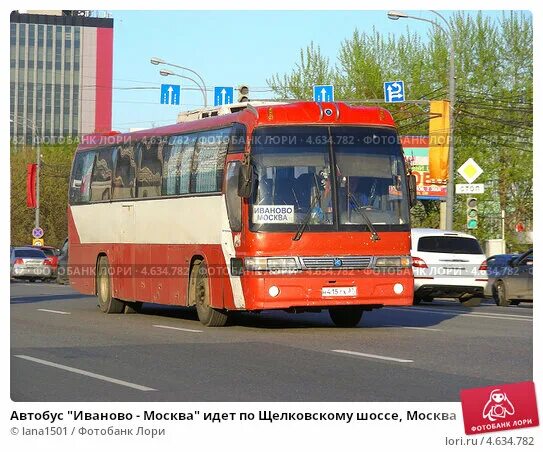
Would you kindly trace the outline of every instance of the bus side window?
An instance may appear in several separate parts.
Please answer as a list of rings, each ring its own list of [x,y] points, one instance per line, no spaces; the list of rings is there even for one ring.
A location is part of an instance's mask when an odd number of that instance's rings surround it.
[[[194,148],[197,138],[196,134],[171,136],[167,145],[164,149],[163,159],[162,184],[162,196],[185,194],[189,193],[192,159]]]
[[[226,200],[227,210],[231,231],[236,232],[241,231],[242,227],[241,211],[242,201],[237,192],[238,188],[238,182],[239,168],[242,162],[235,161],[228,164],[225,188],[226,192]]]
[[[115,168],[115,173],[113,181],[113,190],[112,199],[129,199],[134,197],[135,188],[134,184],[136,171],[136,162],[134,148],[133,144],[123,146],[118,149],[117,160]]]
[[[159,137],[151,137],[148,141],[142,142],[141,149],[141,161],[137,177],[137,198],[157,197],[161,197],[162,179],[163,146],[159,144]]]
[[[90,201],[101,201],[110,199],[111,191],[111,185],[113,166],[113,158],[114,148],[108,148],[99,151],[95,166],[93,171],[90,190],[91,190],[90,197]]]
[[[90,185],[95,161],[96,151],[89,151],[76,154],[74,161],[70,182],[70,204],[79,204],[88,203],[90,200]]]
[[[221,191],[221,186],[223,178],[224,165],[230,132],[230,128],[213,130],[200,133],[196,144],[193,162],[193,177],[191,191],[197,193],[209,193]]]

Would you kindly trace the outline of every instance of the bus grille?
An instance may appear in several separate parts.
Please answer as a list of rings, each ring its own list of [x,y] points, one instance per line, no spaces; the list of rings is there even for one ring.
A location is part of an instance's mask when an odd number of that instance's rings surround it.
[[[303,266],[307,269],[363,269],[370,267],[372,260],[371,256],[334,256],[332,257],[302,257],[301,260]]]

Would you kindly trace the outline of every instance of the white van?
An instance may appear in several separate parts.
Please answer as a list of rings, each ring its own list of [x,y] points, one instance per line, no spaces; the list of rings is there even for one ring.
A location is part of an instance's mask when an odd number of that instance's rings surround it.
[[[438,297],[449,298],[457,298],[463,303],[475,298],[479,301],[484,297],[484,290],[488,280],[486,261],[486,257],[477,239],[471,235],[459,232],[420,228],[412,228],[411,233],[411,252],[414,277],[414,304],[418,304],[422,301],[429,302]]]

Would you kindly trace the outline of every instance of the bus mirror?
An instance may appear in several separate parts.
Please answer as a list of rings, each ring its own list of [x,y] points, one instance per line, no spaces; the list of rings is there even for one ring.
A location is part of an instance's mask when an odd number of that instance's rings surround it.
[[[245,198],[250,198],[254,190],[256,179],[253,166],[249,163],[240,165],[239,169],[238,186],[238,196]]]
[[[416,178],[415,175],[411,174],[408,175],[408,179],[409,199],[410,205],[412,208],[415,204],[417,199]]]

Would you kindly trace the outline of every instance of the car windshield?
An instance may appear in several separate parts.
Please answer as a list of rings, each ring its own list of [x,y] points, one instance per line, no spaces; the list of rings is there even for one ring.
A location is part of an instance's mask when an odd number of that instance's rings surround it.
[[[46,257],[42,250],[35,249],[22,249],[18,250],[14,250],[14,256],[17,258],[44,258]]]
[[[403,156],[394,130],[371,127],[351,126],[297,126],[273,127],[258,127],[253,134],[252,159],[257,176],[257,187],[251,201],[251,230],[292,231],[307,220],[307,230],[369,230],[368,220],[379,230],[392,230],[391,227],[399,226],[401,231],[408,227],[409,217]]]
[[[424,252],[437,253],[466,254],[471,254],[475,255],[484,254],[479,243],[476,239],[463,237],[439,236],[428,236],[424,237],[421,237],[418,242],[418,251]]]
[[[55,253],[53,249],[45,248],[41,249],[41,250],[46,256],[50,257],[55,256]]]

